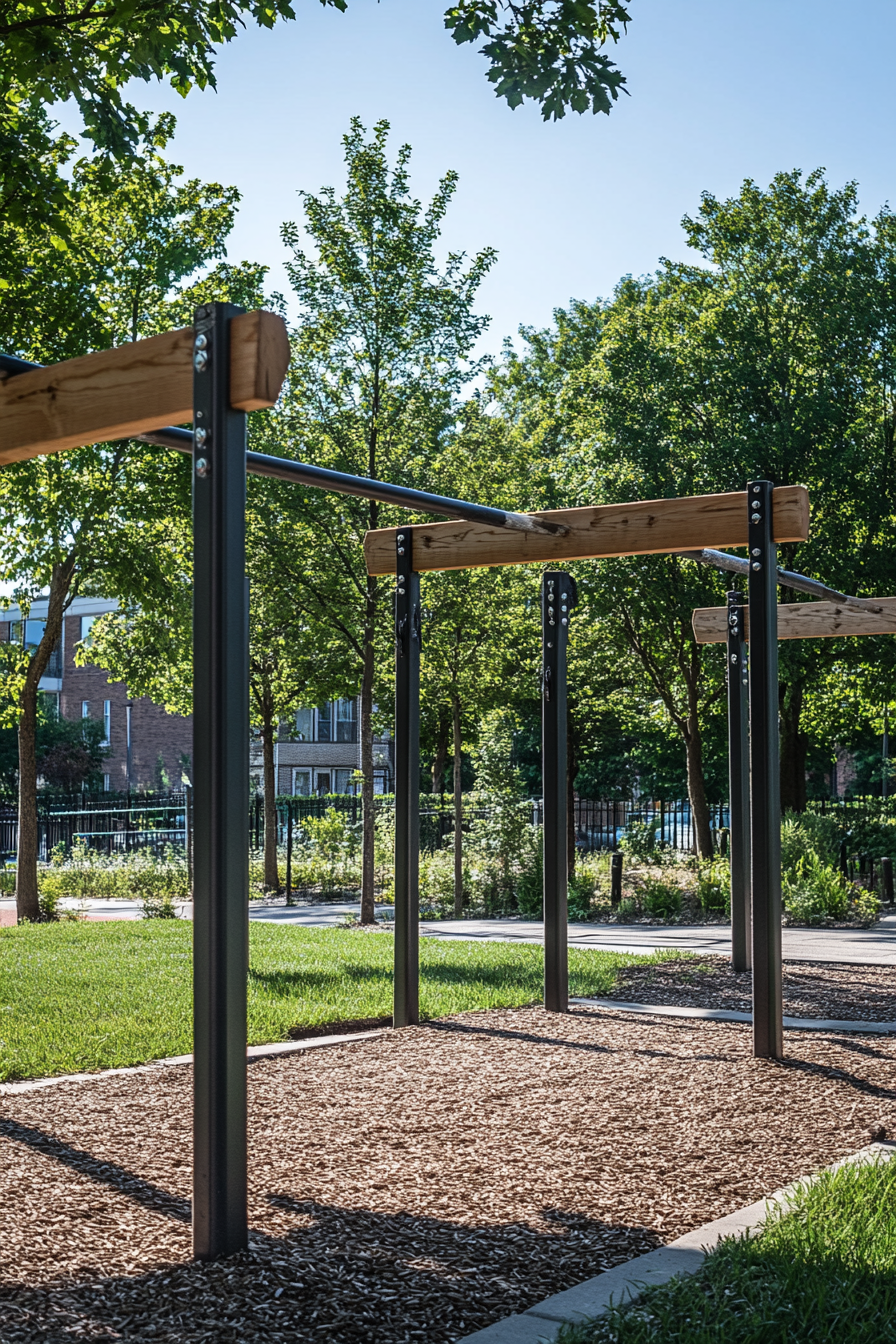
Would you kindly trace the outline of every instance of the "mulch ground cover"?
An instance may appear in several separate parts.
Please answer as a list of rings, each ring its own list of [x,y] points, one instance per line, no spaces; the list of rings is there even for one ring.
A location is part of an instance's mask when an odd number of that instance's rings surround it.
[[[792,1017],[878,1022],[896,1022],[896,967],[785,961],[783,977],[784,1014]],[[702,954],[698,960],[671,960],[646,966],[621,967],[612,994],[613,999],[657,1005],[710,1008],[751,1011],[752,972],[734,973],[726,957]]]
[[[465,1014],[364,1041],[256,1062],[249,1068],[251,1248],[245,1253],[210,1266],[190,1263],[191,1070],[172,1066],[0,1096],[0,1339],[7,1344],[84,1340],[209,1341],[445,1344],[759,1198],[861,1146],[872,1131],[896,1127],[896,1041],[788,1032],[786,1063],[753,1060],[748,1026],[707,1021],[638,1019],[587,1008],[563,1016],[522,1008]]]

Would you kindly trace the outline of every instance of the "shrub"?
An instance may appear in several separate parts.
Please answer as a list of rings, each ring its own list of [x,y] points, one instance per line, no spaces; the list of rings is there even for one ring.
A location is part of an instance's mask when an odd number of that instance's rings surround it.
[[[658,825],[632,821],[628,826],[620,842],[620,849],[634,859],[643,862],[657,861],[656,829]]]
[[[642,878],[639,895],[641,905],[645,913],[661,918],[674,918],[680,914],[682,906],[682,892],[678,886],[661,878],[648,875]]]
[[[698,862],[695,895],[704,912],[724,912],[730,914],[731,893],[730,880],[730,867],[728,859],[719,857],[711,860]]]

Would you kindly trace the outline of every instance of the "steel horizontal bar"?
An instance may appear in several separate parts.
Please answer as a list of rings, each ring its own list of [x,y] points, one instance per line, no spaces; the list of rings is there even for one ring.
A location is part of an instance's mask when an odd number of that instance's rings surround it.
[[[329,469],[253,452],[246,452],[247,471],[251,474],[281,479],[294,483],[397,505],[450,518],[520,531],[562,536],[568,530],[563,524],[541,520],[536,516],[498,509],[372,479],[359,477]],[[160,429],[128,436],[138,440],[188,453],[193,451],[193,431],[166,425]],[[10,356],[0,354],[0,371],[8,378],[44,367]]]
[[[879,615],[887,615],[886,610],[872,599],[861,599],[841,592],[821,582],[795,572],[778,567],[776,572],[779,585],[803,592],[822,599]],[[681,552],[682,557],[747,577],[751,569],[748,561],[714,549],[703,549],[699,551]]]

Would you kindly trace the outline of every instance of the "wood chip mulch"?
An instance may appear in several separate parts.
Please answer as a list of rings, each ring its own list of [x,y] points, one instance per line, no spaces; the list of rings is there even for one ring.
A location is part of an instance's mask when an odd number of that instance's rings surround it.
[[[787,1016],[845,1021],[896,1022],[896,967],[785,961],[783,977],[784,1012]],[[728,958],[702,954],[697,961],[674,959],[657,964],[628,966],[620,970],[611,997],[618,1000],[679,1007],[721,1008],[742,1011],[751,1011],[752,973],[733,973]]]
[[[331,1344],[445,1344],[752,1201],[864,1145],[872,1131],[896,1131],[896,1041],[788,1033],[786,1064],[752,1059],[749,1027],[728,1023],[631,1019],[589,1008],[558,1016],[526,1009],[462,1015],[353,1044],[259,1061],[249,1068],[251,1142],[250,1251],[212,1265],[190,1263],[191,1069],[175,1065],[0,1097],[0,1338],[4,1344],[114,1340],[217,1344]]]

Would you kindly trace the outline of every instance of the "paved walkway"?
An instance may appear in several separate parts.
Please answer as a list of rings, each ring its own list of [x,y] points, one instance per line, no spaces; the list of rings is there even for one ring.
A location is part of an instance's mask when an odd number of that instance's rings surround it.
[[[569,945],[632,953],[645,953],[662,948],[730,956],[730,934],[726,925],[677,926],[573,924],[569,925]],[[789,960],[875,965],[896,965],[896,915],[887,915],[872,929],[783,929],[784,956]],[[425,936],[464,940],[542,942],[542,923],[517,919],[424,921],[420,932]],[[249,920],[312,927],[338,927],[347,917],[359,914],[358,903],[346,903],[293,906],[266,906],[260,902],[250,903]],[[91,919],[134,919],[142,917],[139,901],[87,901],[84,913]],[[0,923],[15,923],[14,902],[3,899],[0,903]],[[377,907],[377,918],[391,919],[392,907]],[[191,918],[191,907],[189,902],[178,908],[182,918]]]

